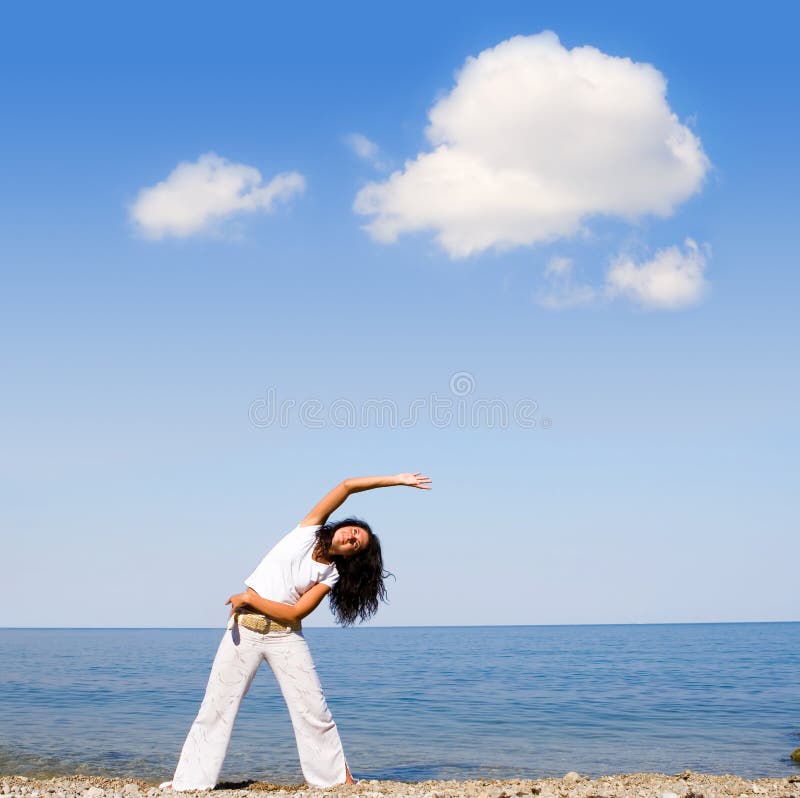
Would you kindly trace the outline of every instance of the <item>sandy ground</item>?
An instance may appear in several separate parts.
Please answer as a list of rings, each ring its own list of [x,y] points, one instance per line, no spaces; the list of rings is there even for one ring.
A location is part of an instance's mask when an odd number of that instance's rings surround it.
[[[635,773],[590,779],[573,772],[556,779],[512,780],[430,781],[410,783],[383,781],[363,781],[351,786],[339,786],[325,790],[314,789],[301,785],[291,787],[260,782],[220,785],[213,791],[216,798],[264,798],[259,793],[268,792],[293,798],[327,796],[339,798],[373,798],[411,796],[418,798],[521,798],[529,796],[540,798],[693,798],[800,798],[800,768],[798,774],[789,777],[748,780],[733,775],[717,776],[705,775],[688,771],[677,775]],[[176,793],[157,789],[157,785],[143,781],[82,776],[56,777],[49,779],[37,779],[0,774],[0,795],[31,798],[165,798]],[[211,791],[203,791],[189,795],[205,794]]]

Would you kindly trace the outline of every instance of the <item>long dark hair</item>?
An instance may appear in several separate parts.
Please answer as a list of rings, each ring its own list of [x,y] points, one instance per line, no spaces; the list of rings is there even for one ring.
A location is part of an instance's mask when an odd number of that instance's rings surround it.
[[[391,574],[384,570],[380,541],[367,523],[357,518],[350,517],[342,520],[325,524],[317,530],[316,537],[324,552],[335,564],[340,577],[330,592],[329,600],[331,609],[338,623],[343,626],[353,625],[357,620],[366,621],[376,613],[379,606],[379,601],[386,601],[387,594],[384,580]],[[329,554],[329,549],[334,533],[339,529],[346,526],[356,526],[366,530],[370,542],[362,550],[350,557]]]

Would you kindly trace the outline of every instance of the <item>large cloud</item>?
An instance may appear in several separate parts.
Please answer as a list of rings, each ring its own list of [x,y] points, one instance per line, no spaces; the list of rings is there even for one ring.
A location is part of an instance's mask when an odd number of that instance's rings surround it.
[[[709,163],[698,138],[678,120],[666,101],[666,80],[653,66],[607,55],[593,47],[563,48],[554,32],[515,37],[468,59],[457,76],[455,88],[431,108],[426,135],[433,149],[417,156],[383,182],[369,183],[355,196],[354,211],[372,217],[366,228],[379,242],[394,242],[402,232],[434,230],[439,243],[452,257],[462,257],[493,247],[504,249],[573,235],[589,215],[607,215],[631,219],[648,213],[666,217],[680,203],[699,190]]]
[[[271,211],[276,201],[285,200],[305,189],[304,177],[296,172],[281,173],[264,185],[259,170],[248,165],[231,162],[213,153],[206,153],[195,162],[180,162],[165,180],[140,191],[130,210],[131,219],[144,236],[154,239],[169,237],[186,237],[206,231],[223,219],[242,212]]]

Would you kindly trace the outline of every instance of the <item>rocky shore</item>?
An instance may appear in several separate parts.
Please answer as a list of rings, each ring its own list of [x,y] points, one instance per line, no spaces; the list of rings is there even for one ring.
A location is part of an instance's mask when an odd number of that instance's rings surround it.
[[[213,791],[218,798],[263,798],[260,793],[269,792],[274,795],[295,798],[357,798],[405,798],[554,798],[800,798],[800,774],[782,778],[745,779],[731,775],[706,775],[687,771],[677,775],[635,773],[590,779],[572,771],[563,777],[532,780],[516,780],[429,781],[412,783],[385,781],[362,781],[354,785],[318,790],[303,785],[289,786],[258,782],[223,784]],[[0,794],[12,798],[166,798],[176,794],[144,781],[83,776],[73,776],[38,779],[0,775]]]

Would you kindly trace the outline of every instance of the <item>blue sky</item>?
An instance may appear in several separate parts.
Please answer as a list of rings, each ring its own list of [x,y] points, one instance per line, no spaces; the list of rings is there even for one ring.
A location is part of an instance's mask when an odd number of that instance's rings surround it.
[[[800,620],[793,551],[797,529],[797,301],[798,69],[791,4],[763,4],[747,13],[689,4],[500,3],[495,6],[446,2],[293,6],[34,4],[4,7],[0,38],[3,179],[0,194],[0,363],[3,369],[0,522],[3,539],[0,626],[214,626],[225,620],[223,603],[271,545],[333,484],[346,476],[420,469],[435,479],[430,494],[397,488],[354,497],[346,508],[366,517],[383,537],[388,566],[398,577],[375,624],[571,623]],[[479,421],[436,426],[424,411],[413,425],[367,422],[336,426],[334,409],[360,413],[371,399],[405,416],[415,401],[429,407],[433,396],[471,414],[479,401],[507,411],[536,402],[533,428]],[[257,169],[256,192],[284,173],[301,181],[273,197],[217,192],[211,218],[192,211],[197,192],[176,187],[173,171],[183,162],[195,177],[209,152],[224,159],[212,178]],[[279,402],[294,402],[287,424],[255,424],[271,390]],[[590,119],[572,96],[588,84],[597,97]],[[141,202],[161,183],[163,203],[145,218]],[[316,401],[318,426],[302,423],[297,407]],[[394,241],[363,228],[378,219],[394,226]],[[685,136],[681,157],[667,147],[665,130]],[[373,213],[356,213],[364,189],[373,192]],[[443,140],[426,135],[430,113],[441,121]],[[178,231],[175,214],[187,214],[197,229]],[[571,141],[589,128],[589,150]],[[369,142],[358,156],[352,134]],[[312,621],[331,623],[325,608]]]

